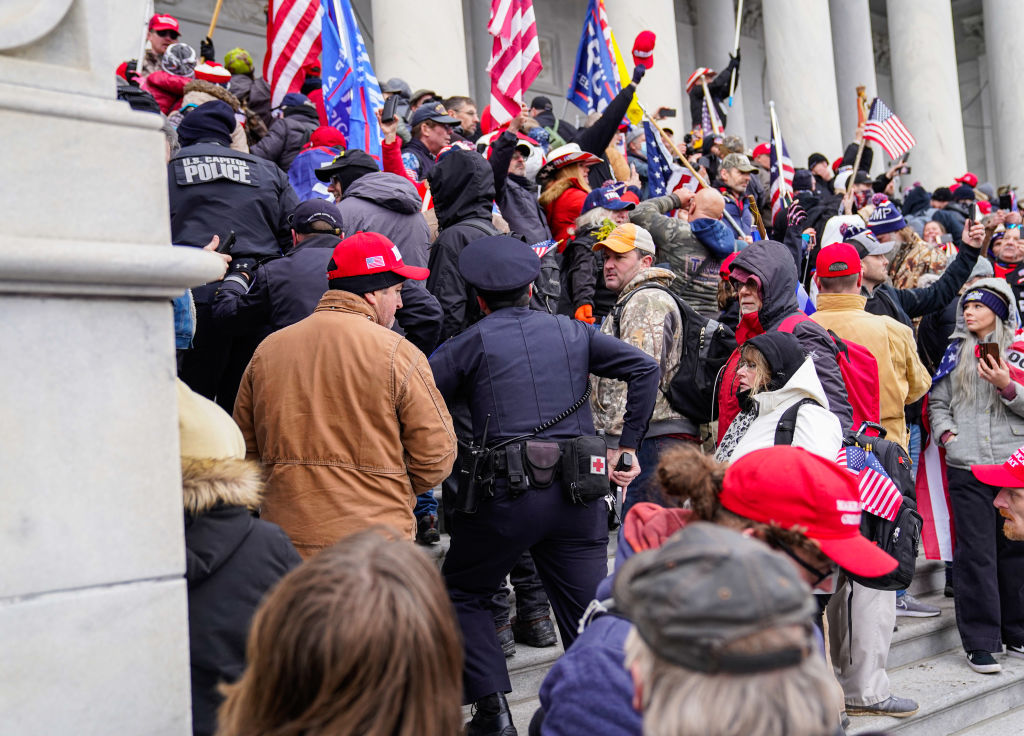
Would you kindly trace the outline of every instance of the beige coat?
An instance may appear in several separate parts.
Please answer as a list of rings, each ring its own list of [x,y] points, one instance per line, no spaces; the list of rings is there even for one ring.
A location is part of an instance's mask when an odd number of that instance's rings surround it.
[[[376,322],[372,308],[360,295],[329,289],[310,317],[270,335],[259,345],[241,381],[233,415],[244,435],[248,457],[260,459],[268,475],[261,517],[282,526],[304,558],[350,534],[379,523],[393,526],[412,540],[415,532],[414,497],[431,489],[449,475],[455,458],[456,444],[450,415],[435,385],[426,357],[405,339]]]

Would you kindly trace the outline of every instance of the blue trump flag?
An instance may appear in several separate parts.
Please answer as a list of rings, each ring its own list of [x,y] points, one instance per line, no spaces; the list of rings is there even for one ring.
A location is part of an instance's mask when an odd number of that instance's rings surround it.
[[[336,128],[346,136],[348,147],[362,149],[380,162],[382,155],[381,145],[382,133],[375,113],[383,107],[383,96],[373,70],[349,0],[321,0],[323,9],[322,30],[323,99],[329,125]]]
[[[616,66],[603,35],[599,12],[599,0],[589,0],[581,38],[577,53],[575,68],[567,98],[586,113],[602,112],[620,90],[617,78]]]
[[[674,172],[671,163],[671,157],[665,149],[661,137],[650,122],[645,119],[644,124],[645,145],[648,167],[648,190],[650,198],[666,195]]]

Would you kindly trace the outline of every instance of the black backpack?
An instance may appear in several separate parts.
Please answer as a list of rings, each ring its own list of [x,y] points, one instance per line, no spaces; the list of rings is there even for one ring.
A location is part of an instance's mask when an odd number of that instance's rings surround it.
[[[704,317],[698,313],[684,300],[669,289],[659,284],[649,284],[637,288],[616,304],[609,315],[614,321],[616,337],[620,337],[619,328],[621,314],[626,304],[635,294],[644,289],[656,288],[670,295],[678,307],[682,322],[681,347],[680,361],[676,372],[664,393],[669,404],[673,409],[697,424],[707,423],[713,419],[715,414],[715,391],[718,375],[737,346],[734,331],[718,321]]]
[[[894,520],[890,520],[862,510],[860,533],[898,561],[898,567],[890,573],[876,578],[866,578],[847,572],[848,577],[869,588],[890,591],[903,590],[910,585],[915,572],[923,522],[916,505],[915,479],[911,468],[912,462],[906,451],[896,442],[884,439],[886,430],[878,424],[866,422],[856,431],[849,430],[844,433],[843,446],[855,446],[873,454],[904,497]],[[785,411],[776,428],[775,444],[791,444],[797,415],[802,405],[817,402],[807,397]],[[869,428],[879,431],[879,436],[873,437],[864,433]]]

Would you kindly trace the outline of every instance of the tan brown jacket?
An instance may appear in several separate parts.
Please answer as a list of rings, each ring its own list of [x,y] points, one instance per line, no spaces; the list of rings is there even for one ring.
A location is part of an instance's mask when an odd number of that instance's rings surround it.
[[[242,378],[233,414],[245,437],[247,457],[260,459],[268,475],[261,517],[282,526],[304,558],[350,534],[380,523],[391,525],[413,538],[415,497],[440,483],[450,472],[455,456],[456,444],[450,415],[435,385],[426,356],[405,339],[376,323],[372,308],[360,295],[329,289],[310,317],[270,335],[260,344]]]

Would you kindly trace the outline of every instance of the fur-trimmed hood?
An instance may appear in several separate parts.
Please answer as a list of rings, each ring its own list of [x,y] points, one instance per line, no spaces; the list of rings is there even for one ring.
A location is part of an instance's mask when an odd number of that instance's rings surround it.
[[[237,459],[181,458],[184,511],[193,516],[204,514],[218,505],[237,506],[253,511],[258,509],[261,501],[264,483],[260,466],[252,461]]]
[[[188,96],[190,92],[202,93],[208,97],[202,101],[208,101],[215,98],[223,101],[230,105],[234,111],[238,112],[241,108],[241,104],[236,96],[223,87],[208,81],[196,79],[187,83],[184,88],[183,105],[186,105],[201,98],[197,95],[190,99]],[[201,102],[196,102],[196,104],[201,104]]]

